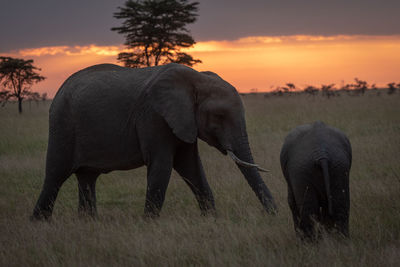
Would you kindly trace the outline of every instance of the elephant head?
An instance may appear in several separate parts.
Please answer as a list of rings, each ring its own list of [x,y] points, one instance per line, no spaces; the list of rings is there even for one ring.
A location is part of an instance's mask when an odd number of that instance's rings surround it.
[[[187,67],[175,64],[171,64],[165,68],[148,84],[147,93],[151,100],[151,105],[155,111],[162,115],[175,135],[181,140],[188,143],[194,143],[199,138],[220,151],[224,155],[229,154],[236,163],[267,212],[272,213],[276,212],[276,206],[270,192],[264,183],[258,171],[263,169],[254,163],[248,140],[246,128],[244,108],[240,96],[234,87],[212,72],[199,72]]]

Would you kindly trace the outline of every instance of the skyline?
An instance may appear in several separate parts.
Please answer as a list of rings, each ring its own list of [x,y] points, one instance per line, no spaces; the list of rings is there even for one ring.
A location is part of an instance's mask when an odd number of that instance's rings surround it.
[[[334,83],[339,86],[343,83],[351,82],[356,77],[381,86],[389,82],[400,82],[396,69],[400,69],[400,19],[397,15],[400,8],[400,1],[363,1],[359,0],[330,2],[310,0],[299,2],[294,0],[284,1],[230,1],[228,6],[224,1],[200,1],[198,21],[188,27],[198,44],[187,50],[193,57],[201,59],[204,63],[193,66],[197,70],[209,70],[215,72],[243,92],[256,88],[260,91],[267,91],[290,81],[300,87],[325,83]],[[108,1],[96,1],[95,12],[92,0],[81,2],[75,0],[64,2],[45,0],[38,4],[32,1],[22,0],[13,1],[5,0],[2,4],[8,12],[0,18],[0,33],[8,38],[0,39],[0,55],[17,57],[34,60],[37,67],[41,68],[46,80],[32,87],[32,91],[47,92],[52,96],[66,78],[74,72],[94,64],[105,63],[116,63],[117,54],[124,49],[122,36],[110,30],[112,26],[117,26],[120,22],[112,17],[118,6],[122,6],[125,0]]]
[[[218,74],[237,88],[240,92],[248,92],[255,88],[259,91],[269,91],[290,82],[299,87],[334,83],[338,86],[354,81],[356,77],[378,86],[383,86],[390,82],[399,82],[398,70],[400,67],[400,36],[316,36],[298,35],[296,36],[259,36],[242,38],[234,41],[217,41],[199,42],[187,51],[195,57],[202,59],[204,63],[196,65],[194,69],[201,71],[210,70]],[[48,78],[44,81],[33,86],[38,92],[47,92],[51,98],[65,79],[76,71],[91,65],[103,63],[116,63],[117,54],[125,49],[121,46],[102,46],[91,45],[87,46],[58,46],[29,49],[22,49],[16,53],[7,55],[16,57],[31,58],[35,60],[35,65],[42,68],[41,74]]]

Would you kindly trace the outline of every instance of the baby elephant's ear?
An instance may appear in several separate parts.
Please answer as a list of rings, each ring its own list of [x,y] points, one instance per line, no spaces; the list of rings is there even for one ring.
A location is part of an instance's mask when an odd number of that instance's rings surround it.
[[[172,64],[165,67],[166,69],[153,80],[148,90],[148,95],[150,103],[153,109],[163,117],[176,136],[183,141],[189,143],[194,143],[197,138],[197,127],[195,119],[195,107],[194,109],[195,95],[194,78],[198,73],[190,68],[174,64]]]

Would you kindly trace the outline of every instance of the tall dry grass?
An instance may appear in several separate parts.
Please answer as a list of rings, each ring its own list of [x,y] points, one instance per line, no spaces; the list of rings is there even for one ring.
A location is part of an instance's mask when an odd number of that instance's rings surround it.
[[[77,210],[78,195],[76,178],[72,177],[63,185],[56,203],[52,223],[32,223],[28,219],[40,191],[43,180],[45,152],[47,144],[47,117],[48,105],[33,106],[20,117],[12,104],[0,109],[0,266],[104,266],[117,265],[184,266],[188,265],[235,266],[243,265],[270,266],[307,266],[324,265],[347,266],[396,266],[400,259],[400,166],[399,162],[400,142],[400,95],[382,96],[368,95],[360,97],[343,96],[331,99],[303,96],[289,96],[265,98],[261,95],[250,95],[242,97],[245,103],[249,137],[255,159],[261,165],[270,169],[270,173],[262,176],[278,202],[280,212],[275,216],[268,216],[263,212],[260,204],[236,167],[229,159],[203,143],[200,144],[201,155],[207,176],[214,193],[218,212],[217,217],[202,217],[192,194],[180,177],[174,173],[169,186],[163,210],[160,219],[150,221],[142,218],[146,184],[144,168],[122,172],[115,172],[100,176],[97,187],[99,220],[78,219]],[[353,166],[351,172],[351,198],[350,241],[341,241],[327,237],[317,244],[303,244],[296,239],[286,197],[286,186],[279,165],[279,153],[284,138],[290,129],[300,124],[316,121],[321,120],[344,131],[348,135],[353,147]]]

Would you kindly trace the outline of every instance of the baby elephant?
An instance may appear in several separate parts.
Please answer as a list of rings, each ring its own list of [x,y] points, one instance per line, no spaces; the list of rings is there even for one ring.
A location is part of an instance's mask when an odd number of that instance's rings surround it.
[[[298,235],[302,238],[313,240],[319,236],[314,223],[317,222],[328,231],[335,230],[347,237],[349,236],[349,210],[350,206],[349,185],[349,173],[351,166],[352,156],[351,145],[346,135],[337,129],[328,126],[318,121],[312,124],[308,124],[299,126],[290,132],[286,138],[280,154],[280,160],[283,173],[288,185],[288,201],[293,217],[295,229]]]

